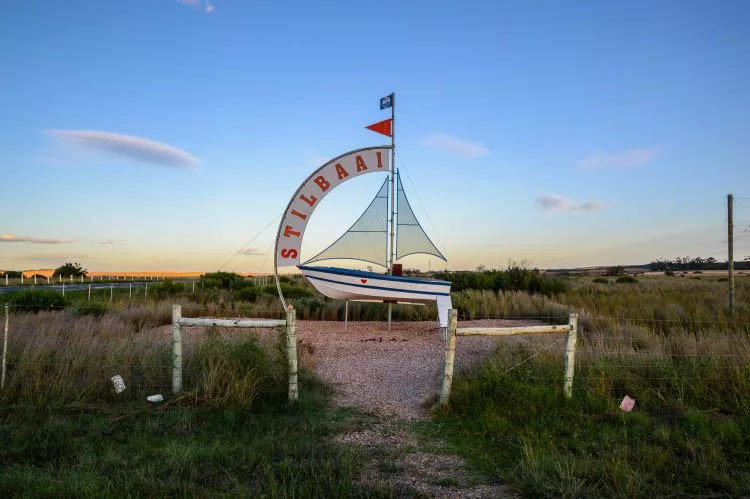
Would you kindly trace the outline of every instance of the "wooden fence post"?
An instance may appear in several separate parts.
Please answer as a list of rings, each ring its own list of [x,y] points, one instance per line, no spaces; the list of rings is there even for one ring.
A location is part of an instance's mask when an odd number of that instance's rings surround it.
[[[179,323],[181,316],[181,305],[173,304],[172,311],[172,330],[173,340],[172,344],[173,348],[172,385],[172,391],[174,395],[180,392],[182,388],[182,350],[181,327]]]
[[[296,319],[296,312],[290,304],[287,311],[286,337],[289,374],[289,378],[288,397],[290,402],[298,400],[298,384],[297,361]]]
[[[568,398],[572,398],[572,391],[575,366],[575,358],[577,338],[578,314],[572,313],[569,316],[569,322],[570,330],[568,334],[565,353],[565,362],[564,385],[563,389],[565,397]]]
[[[6,365],[7,356],[6,358],[8,338],[9,328],[9,305],[5,304],[5,315],[4,336],[3,341],[2,364],[2,379],[0,383],[0,389],[4,389],[6,374]]]
[[[457,317],[457,309],[449,309],[449,316],[447,332],[445,338],[445,354],[443,378],[439,404],[446,405],[450,397],[454,368],[455,351],[456,343]]]

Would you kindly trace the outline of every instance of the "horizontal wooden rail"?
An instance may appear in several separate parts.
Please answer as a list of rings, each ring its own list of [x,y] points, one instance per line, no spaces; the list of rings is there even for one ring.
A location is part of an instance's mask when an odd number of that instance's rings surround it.
[[[572,394],[578,323],[578,314],[570,313],[568,324],[564,325],[553,325],[518,327],[457,328],[457,310],[451,309],[449,313],[448,327],[444,330],[445,350],[445,357],[443,373],[443,381],[439,400],[441,405],[445,405],[449,401],[453,376],[456,342],[457,336],[507,336],[527,334],[544,334],[567,333],[567,340],[565,350],[565,363],[563,385],[564,396],[570,398]]]
[[[288,376],[288,397],[290,402],[296,401],[298,396],[297,349],[296,322],[296,313],[290,304],[288,308],[285,320],[259,319],[229,319],[207,318],[186,318],[182,317],[181,305],[174,304],[172,308],[173,356],[172,375],[172,390],[174,394],[180,393],[182,389],[182,326],[199,326],[208,327],[212,326],[234,328],[262,328],[281,327],[285,328],[287,355],[289,371]]]
[[[551,325],[539,326],[517,327],[474,328],[457,328],[456,333],[457,336],[507,336],[525,334],[544,334],[565,333],[570,332],[571,326],[567,324],[565,325]]]
[[[286,326],[287,322],[283,320],[249,319],[227,319],[205,318],[179,318],[179,326],[202,326],[233,327],[256,328],[279,327]]]

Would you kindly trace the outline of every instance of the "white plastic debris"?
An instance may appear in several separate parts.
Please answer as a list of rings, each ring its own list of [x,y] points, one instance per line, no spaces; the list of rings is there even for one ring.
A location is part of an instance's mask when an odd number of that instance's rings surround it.
[[[628,396],[626,395],[623,399],[620,405],[621,410],[625,412],[631,412],[635,406],[636,401]]]
[[[123,392],[126,388],[123,378],[119,375],[111,376],[111,380],[114,386],[115,392],[119,394],[119,393]]]
[[[147,397],[147,401],[151,403],[157,403],[161,402],[165,399],[164,398],[162,394],[155,394],[157,395],[152,395]]]

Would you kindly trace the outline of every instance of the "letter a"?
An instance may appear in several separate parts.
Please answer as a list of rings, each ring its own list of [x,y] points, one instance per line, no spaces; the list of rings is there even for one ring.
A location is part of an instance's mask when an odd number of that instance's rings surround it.
[[[357,171],[360,172],[368,169],[364,161],[360,155],[356,155],[355,159],[357,167]]]
[[[337,163],[336,163],[335,167],[338,177],[339,181],[349,176],[348,172],[343,168],[341,164]]]

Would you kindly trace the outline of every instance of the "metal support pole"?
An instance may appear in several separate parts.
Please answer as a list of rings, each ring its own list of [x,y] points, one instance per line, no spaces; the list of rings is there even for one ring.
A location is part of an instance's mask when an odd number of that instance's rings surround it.
[[[288,397],[290,402],[298,400],[298,384],[297,361],[296,319],[296,313],[293,307],[289,305],[287,312],[286,336],[289,376]]]
[[[90,303],[91,299],[91,284],[89,284],[88,287],[88,300]]]
[[[173,361],[172,372],[172,391],[174,395],[180,392],[182,388],[182,348],[181,327],[179,323],[181,316],[181,305],[173,304],[172,311],[172,332],[173,336],[172,349],[172,357]]]
[[[348,330],[347,329],[348,321],[348,306],[349,300],[345,300],[345,312],[344,331]]]
[[[5,307],[5,321],[3,342],[2,365],[2,378],[0,382],[0,389],[4,389],[6,376],[7,358],[7,348],[9,328],[9,307],[6,303]]]
[[[728,281],[729,289],[728,293],[729,309],[729,319],[730,323],[734,322],[735,303],[735,281],[734,277],[733,236],[734,229],[733,222],[733,195],[729,194],[727,197],[728,219]]]
[[[147,299],[148,283],[146,282],[145,284],[144,299]]]
[[[110,283],[110,303],[112,303],[113,299],[113,283]]]
[[[132,283],[133,282],[129,283],[129,298],[132,298]]]
[[[446,405],[450,397],[454,368],[456,341],[457,319],[457,309],[449,309],[448,325],[444,351],[444,368],[443,379],[439,401],[440,405]]]
[[[65,283],[62,283],[62,295],[64,298],[65,294]]]
[[[569,317],[569,322],[570,330],[568,334],[565,353],[565,362],[564,385],[563,390],[566,398],[572,398],[572,393],[575,364],[575,358],[577,339],[578,314],[571,313]]]
[[[391,330],[392,312],[392,303],[389,302],[388,305],[388,328],[389,332]]]

